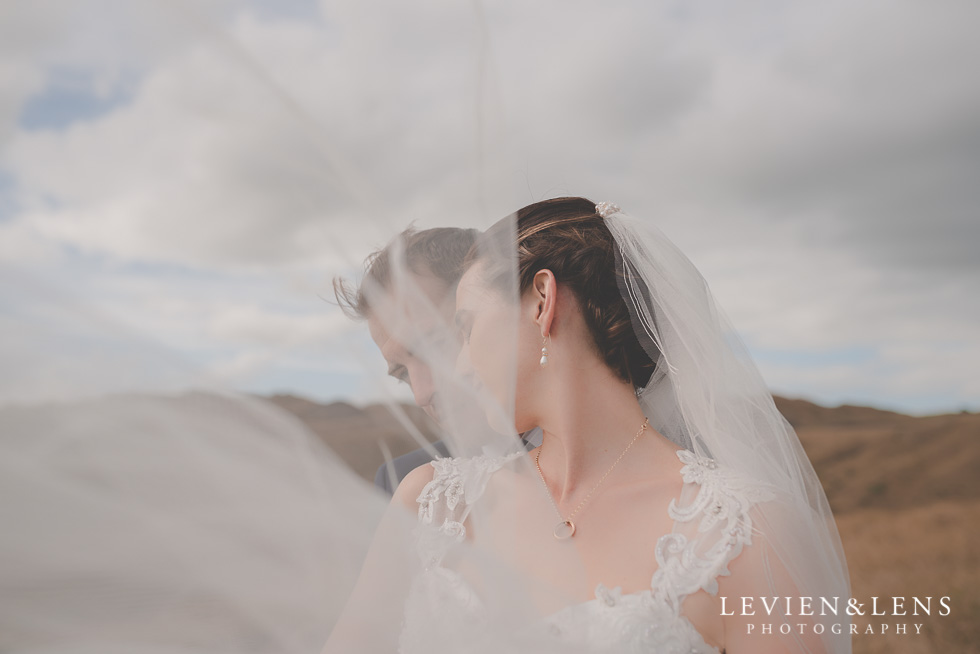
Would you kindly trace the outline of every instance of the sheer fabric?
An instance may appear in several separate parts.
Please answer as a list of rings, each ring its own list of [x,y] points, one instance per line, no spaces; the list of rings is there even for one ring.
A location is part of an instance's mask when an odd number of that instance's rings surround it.
[[[87,307],[73,305],[71,287],[50,302],[30,284],[5,281],[2,287],[4,305],[29,307],[31,335],[52,337],[17,360],[45,400],[0,407],[0,515],[9,527],[0,542],[0,650],[15,652],[316,652],[327,642],[327,652],[428,652],[711,651],[685,615],[685,599],[696,593],[720,594],[737,565],[747,570],[754,596],[848,596],[847,567],[826,498],[793,430],[779,414],[757,370],[693,264],[654,225],[658,216],[630,217],[609,204],[596,209],[617,243],[617,270],[636,333],[657,365],[652,380],[637,392],[641,407],[655,429],[679,447],[684,489],[671,507],[672,528],[647,545],[659,568],[647,591],[630,595],[600,584],[587,603],[574,595],[589,576],[583,556],[526,524],[551,524],[554,512],[518,439],[514,415],[521,325],[516,216],[504,217],[495,237],[480,242],[481,254],[499,263],[497,291],[505,299],[493,322],[499,382],[493,389],[459,370],[458,326],[428,296],[416,269],[394,242],[388,283],[363,282],[375,319],[432,372],[440,412],[440,435],[453,455],[432,465],[433,479],[405,511],[362,480],[294,418],[257,399],[228,393],[209,377],[173,364],[175,357],[155,344],[130,339]],[[308,224],[310,233],[324,231],[334,265],[357,266],[368,242],[387,240],[420,214],[434,224],[490,227],[455,173],[432,183],[454,191],[405,211],[384,202],[398,185],[371,187],[298,101],[233,40],[188,8],[193,24],[207,27],[184,52],[183,31],[174,52],[182,66],[163,81],[194,71],[200,59],[232,60],[237,74],[228,84],[247,88],[246,101],[198,111],[200,144],[262,136],[226,167],[281,180],[276,197],[246,197],[240,205],[208,196],[207,210],[230,213],[268,205],[262,217],[275,226],[284,207],[318,216],[329,203],[338,219]],[[785,637],[789,651],[849,652],[849,640],[827,630],[814,637]],[[380,389],[383,365],[375,353],[353,365],[356,383]],[[165,191],[147,201],[163,216],[155,201],[178,196],[201,177],[171,179],[162,165]],[[370,99],[369,107],[419,101],[418,88]],[[130,189],[120,179],[112,207],[131,207]],[[530,552],[544,552],[541,569],[529,571],[520,562]],[[411,152],[389,170],[392,180],[411,167]],[[339,106],[359,108],[358,100],[337,92]],[[224,119],[233,117],[241,132],[225,132]],[[7,280],[29,279],[20,270],[10,270]],[[481,185],[497,171],[474,173]],[[513,196],[503,192],[494,202],[509,205]],[[813,617],[814,625],[847,617]],[[147,379],[130,376],[135,369],[150,371]],[[309,302],[324,306],[313,290]]]

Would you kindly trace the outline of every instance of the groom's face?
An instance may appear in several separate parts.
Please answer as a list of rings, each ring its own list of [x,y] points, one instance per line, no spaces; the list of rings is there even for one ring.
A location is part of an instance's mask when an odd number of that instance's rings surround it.
[[[439,420],[437,397],[432,371],[422,356],[416,353],[409,340],[444,337],[455,313],[455,296],[444,281],[434,276],[411,274],[411,285],[427,298],[428,302],[401,302],[393,300],[383,319],[376,314],[370,314],[367,320],[371,336],[387,363],[387,371],[389,375],[407,384],[413,392],[415,403],[435,420]],[[393,334],[396,327],[399,334]],[[390,294],[387,299],[392,300]]]

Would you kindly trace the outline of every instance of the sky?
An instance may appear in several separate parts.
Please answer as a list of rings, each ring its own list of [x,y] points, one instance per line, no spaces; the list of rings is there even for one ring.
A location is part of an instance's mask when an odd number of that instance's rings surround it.
[[[859,404],[917,414],[980,409],[980,304],[974,300],[980,273],[980,80],[974,70],[980,44],[972,35],[980,5],[965,1],[691,2],[285,2],[224,0],[126,3],[44,0],[0,7],[0,402],[57,399],[87,392],[209,383],[259,393],[289,392],[320,400],[370,401],[394,389],[362,374],[366,367],[384,372],[362,324],[352,323],[329,300],[334,275],[356,276],[362,258],[412,221],[420,227],[454,224],[482,227],[528,203],[563,194],[608,200],[659,226],[698,266],[775,393],[828,405]]]

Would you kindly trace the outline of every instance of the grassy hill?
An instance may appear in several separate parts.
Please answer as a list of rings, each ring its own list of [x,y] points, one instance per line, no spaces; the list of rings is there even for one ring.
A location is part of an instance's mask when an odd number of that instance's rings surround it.
[[[962,501],[980,499],[980,414],[964,413],[917,417],[870,408],[845,405],[837,408],[827,408],[806,401],[776,398],[777,407],[797,431],[803,445],[820,477],[835,513],[870,507],[900,510],[944,500]]]

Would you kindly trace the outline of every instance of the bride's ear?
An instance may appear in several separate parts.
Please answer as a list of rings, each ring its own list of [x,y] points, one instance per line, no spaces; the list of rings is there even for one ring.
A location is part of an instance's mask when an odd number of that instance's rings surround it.
[[[557,284],[554,274],[548,268],[537,271],[532,281],[532,290],[534,301],[534,320],[541,330],[542,338],[550,334],[555,314],[557,295]]]

